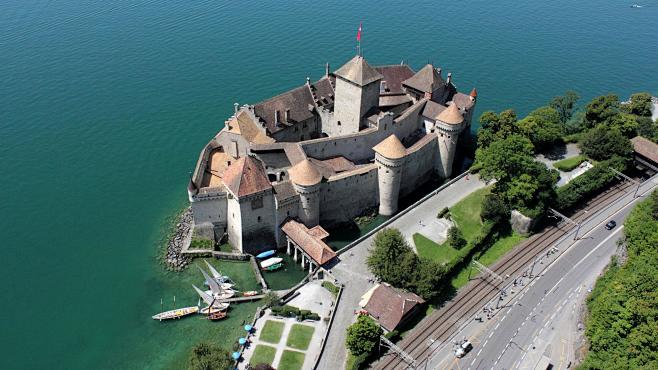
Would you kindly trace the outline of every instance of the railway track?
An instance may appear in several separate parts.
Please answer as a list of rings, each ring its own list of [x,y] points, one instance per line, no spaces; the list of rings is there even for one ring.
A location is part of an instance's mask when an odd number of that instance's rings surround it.
[[[575,226],[568,224],[560,224],[549,227],[543,232],[532,237],[507,254],[499,261],[489,268],[506,279],[502,283],[483,278],[476,278],[464,287],[460,291],[455,297],[422,321],[396,345],[416,360],[417,365],[428,358],[432,351],[433,343],[446,341],[457,330],[464,320],[468,319],[480,309],[483,303],[493,299],[499,290],[509,282],[508,276],[512,277],[523,272],[533,260],[560,239],[572,231]],[[635,185],[627,182],[618,183],[587,202],[573,213],[570,217],[577,222],[583,221],[606,207],[621,195],[630,189]],[[401,369],[409,367],[402,359],[390,351],[372,366],[376,369]]]

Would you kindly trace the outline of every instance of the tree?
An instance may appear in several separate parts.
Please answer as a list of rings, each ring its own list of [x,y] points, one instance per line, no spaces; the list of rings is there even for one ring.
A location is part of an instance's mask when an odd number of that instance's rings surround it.
[[[228,352],[214,343],[201,342],[193,347],[189,359],[189,364],[188,368],[191,370],[226,370],[232,366],[233,362]]]
[[[558,112],[553,107],[542,107],[532,112],[525,118],[517,122],[517,124],[521,133],[531,141],[538,152],[561,140],[564,133]]]
[[[269,291],[263,298],[263,302],[266,307],[271,307],[280,305],[280,298],[275,292]]]
[[[560,123],[565,124],[571,119],[574,109],[575,105],[579,98],[578,94],[573,91],[567,91],[564,96],[557,96],[552,99],[549,106],[556,110],[559,116]]]
[[[414,270],[415,274],[413,292],[417,294],[426,300],[429,300],[436,296],[443,280],[446,276],[448,272],[448,266],[440,264],[429,259],[424,258],[420,258]]]
[[[652,121],[650,117],[638,116],[636,120],[638,124],[637,129],[637,134],[646,138],[653,140],[658,132],[657,124],[653,121]]]
[[[639,116],[651,117],[652,114],[651,109],[652,104],[651,99],[651,95],[646,92],[631,94],[630,103],[623,106],[624,110],[628,113]]]
[[[383,331],[379,325],[374,320],[367,316],[363,315],[359,315],[355,323],[348,327],[347,331],[346,344],[347,347],[353,355],[358,356],[372,353],[379,340],[379,336],[382,335]]]
[[[478,133],[477,143],[479,148],[484,148],[488,146],[493,142],[500,139],[503,139],[511,135],[520,133],[517,123],[517,118],[516,113],[512,110],[505,110],[499,114],[499,115],[492,111],[488,111],[483,113],[480,118],[481,127]]]
[[[656,220],[658,220],[658,191],[653,191],[651,197],[653,203],[652,206],[651,211],[652,217]]]
[[[448,229],[447,236],[447,241],[450,246],[458,250],[464,247],[468,242],[465,240],[461,231],[457,226],[453,226]]]
[[[585,112],[585,118],[584,123],[587,128],[592,128],[600,124],[608,124],[616,116],[620,113],[620,104],[618,96],[610,93],[609,95],[596,97],[591,102],[586,105]]]
[[[407,286],[408,272],[403,270],[400,263],[407,255],[415,255],[403,236],[399,230],[392,228],[387,228],[376,234],[372,248],[366,262],[371,272],[382,280],[386,281],[395,286],[403,287]]]
[[[580,145],[583,154],[595,160],[601,161],[617,156],[627,158],[632,151],[632,146],[629,139],[623,135],[616,129],[610,129],[603,126],[597,126],[584,134]]]
[[[495,224],[501,223],[509,218],[509,213],[508,209],[503,200],[499,195],[495,194],[489,194],[485,196],[481,209],[480,217],[484,220],[489,221]]]
[[[518,135],[512,135],[504,139],[495,141],[489,146],[485,148],[479,148],[476,152],[476,156],[475,161],[477,166],[482,169],[480,171],[481,178],[487,181],[495,179],[499,181],[507,181],[525,172],[525,170],[534,160],[533,156],[534,148],[531,142],[525,137]]]
[[[637,129],[639,125],[637,120],[637,116],[631,114],[625,113],[621,113],[611,119],[606,127],[610,129],[616,129],[620,131],[625,137],[631,138],[637,135]]]

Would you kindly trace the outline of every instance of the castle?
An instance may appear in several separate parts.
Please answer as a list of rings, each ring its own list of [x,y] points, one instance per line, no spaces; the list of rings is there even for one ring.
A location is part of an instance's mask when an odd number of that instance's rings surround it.
[[[234,114],[220,131],[202,150],[188,186],[188,194],[193,214],[195,235],[217,241],[227,235],[230,243],[242,252],[254,254],[275,247],[290,246],[292,237],[299,242],[321,249],[326,232],[320,225],[328,226],[348,221],[368,209],[378,207],[379,214],[389,216],[398,211],[398,200],[435,176],[446,178],[450,176],[457,147],[470,132],[470,124],[477,97],[475,88],[468,94],[458,92],[449,73],[443,78],[441,69],[428,64],[416,73],[406,64],[372,67],[358,54],[332,74],[327,63],[324,77],[313,83],[308,77],[304,85],[255,105],[235,105]]]

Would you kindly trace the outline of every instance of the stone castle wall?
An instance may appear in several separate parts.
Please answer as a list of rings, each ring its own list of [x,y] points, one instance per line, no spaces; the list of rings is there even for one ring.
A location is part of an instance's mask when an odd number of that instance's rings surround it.
[[[348,173],[338,175],[331,178],[326,182],[321,183],[320,198],[320,223],[324,225],[330,225],[348,221],[360,214],[365,210],[369,208],[376,207],[379,202],[378,192],[377,171],[377,166],[373,164]]]
[[[408,195],[417,189],[421,185],[430,180],[435,172],[435,164],[439,159],[436,136],[433,134],[428,134],[422,138],[409,149],[402,170],[402,177],[399,196],[402,197]]]

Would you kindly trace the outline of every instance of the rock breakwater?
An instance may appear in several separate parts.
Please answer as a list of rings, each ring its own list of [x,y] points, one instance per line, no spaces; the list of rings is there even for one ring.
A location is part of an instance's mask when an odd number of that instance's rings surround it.
[[[191,238],[193,218],[191,208],[188,207],[180,216],[174,230],[167,243],[166,254],[164,261],[168,268],[175,271],[180,271],[186,267],[191,262],[191,258],[182,254],[182,250],[185,245],[190,242]]]

